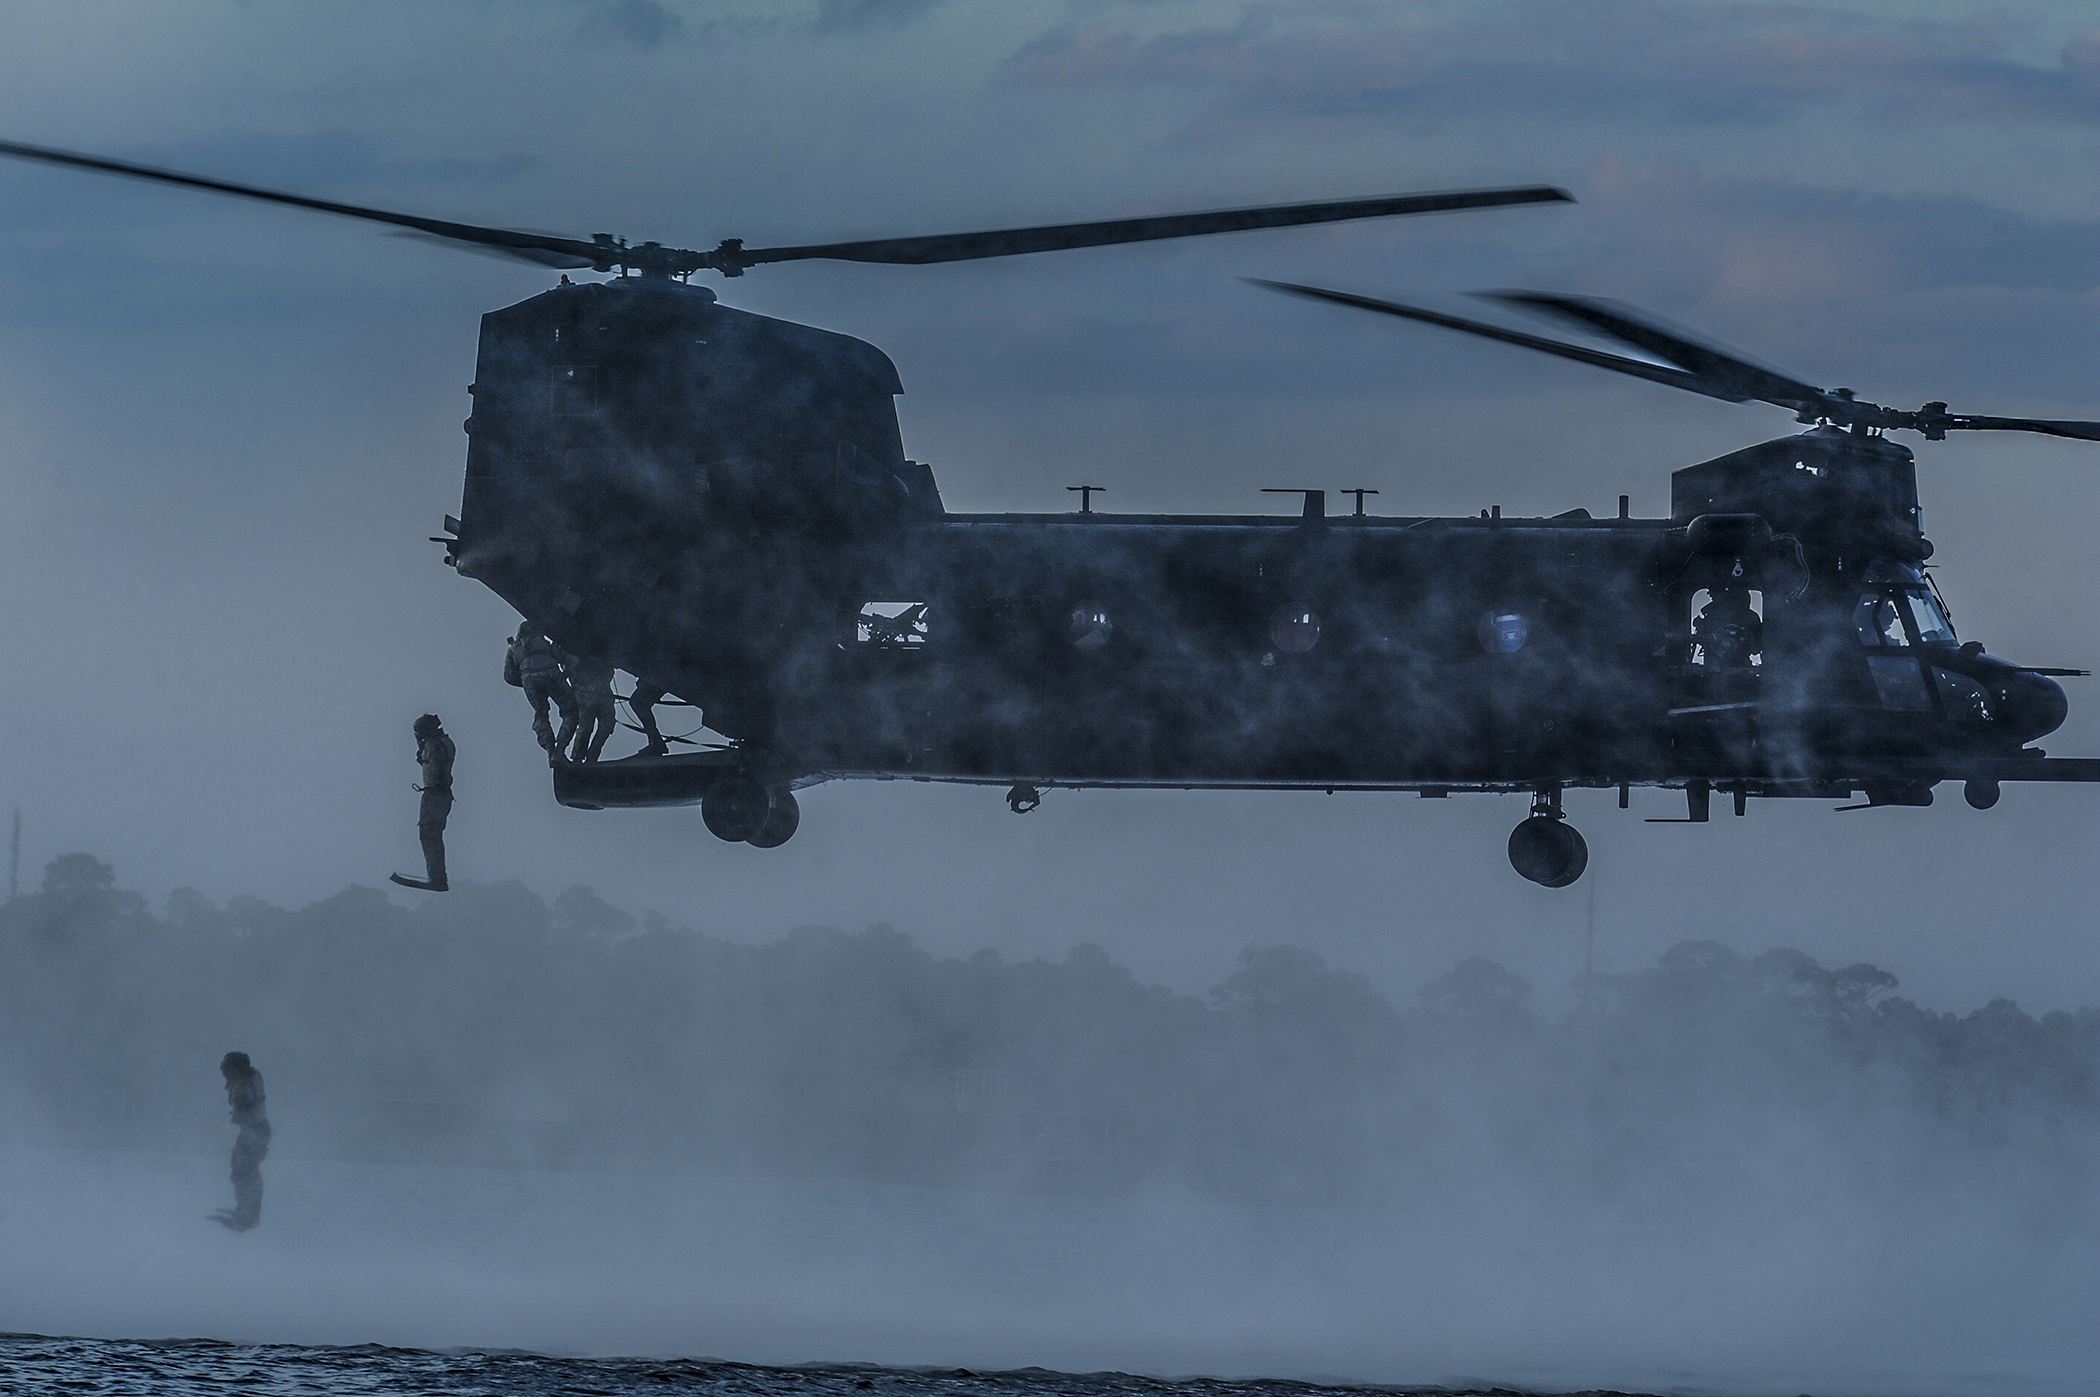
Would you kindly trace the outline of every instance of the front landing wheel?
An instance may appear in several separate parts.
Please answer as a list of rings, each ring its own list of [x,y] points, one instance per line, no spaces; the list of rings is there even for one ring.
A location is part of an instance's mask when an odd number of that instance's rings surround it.
[[[776,848],[787,842],[794,834],[799,826],[799,805],[789,788],[782,787],[773,790],[771,810],[757,831],[749,837],[747,842],[756,847],[764,849]]]
[[[751,839],[761,831],[772,811],[773,794],[751,775],[734,773],[720,778],[707,788],[701,802],[702,820],[710,832],[726,842],[743,842]]]
[[[1513,867],[1522,877],[1548,888],[1566,887],[1578,880],[1586,868],[1588,854],[1586,842],[1572,826],[1546,815],[1534,815],[1518,825],[1509,837],[1508,854]]]

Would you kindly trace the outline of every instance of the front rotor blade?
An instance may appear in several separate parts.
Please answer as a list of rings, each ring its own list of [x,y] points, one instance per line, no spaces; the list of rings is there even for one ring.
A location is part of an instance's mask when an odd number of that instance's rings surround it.
[[[1969,416],[1950,417],[1940,424],[1948,430],[2017,430],[2081,440],[2100,441],[2100,422]]]
[[[1389,216],[1574,200],[1566,191],[1547,186],[1520,187],[1405,195],[1316,203],[1270,206],[1099,222],[741,251],[737,256],[745,264],[813,259],[918,265],[1221,233]]]
[[[1830,397],[1820,389],[1754,362],[1735,352],[1701,340],[1676,327],[1664,325],[1628,306],[1602,299],[1516,290],[1482,293],[1487,298],[1528,309],[1608,335],[1675,364],[1733,395],[1735,401],[1755,399],[1801,411],[1822,409]]]
[[[529,254],[535,251],[577,260],[560,265],[594,266],[605,251],[581,240],[462,224],[326,201],[115,160],[12,142],[0,142],[0,156],[10,157],[171,184],[409,228],[444,239]]]
[[[1746,401],[1744,396],[1685,371],[1539,337],[1467,319],[1369,297],[1301,285],[1249,278],[1250,283],[1297,295],[1324,300],[1449,328],[1512,344],[1732,402]]]

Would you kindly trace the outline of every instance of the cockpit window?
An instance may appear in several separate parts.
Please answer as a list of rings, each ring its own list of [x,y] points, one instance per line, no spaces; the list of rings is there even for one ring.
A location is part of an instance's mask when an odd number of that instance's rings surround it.
[[[1879,559],[1869,567],[1864,578],[1865,587],[1853,614],[1861,644],[1872,647],[1902,647],[1911,644],[1914,633],[1918,643],[1951,642],[1956,638],[1954,628],[1930,583],[1917,567]],[[1915,631],[1906,627],[1903,611],[1907,605]]]
[[[1863,594],[1854,612],[1854,622],[1862,645],[1873,647],[1888,646],[1894,647],[1907,646],[1909,641],[1895,598],[1895,593],[1873,590]]]
[[[1908,595],[1921,643],[1952,642],[1957,638],[1954,629],[1935,592],[1929,588],[1908,590]]]

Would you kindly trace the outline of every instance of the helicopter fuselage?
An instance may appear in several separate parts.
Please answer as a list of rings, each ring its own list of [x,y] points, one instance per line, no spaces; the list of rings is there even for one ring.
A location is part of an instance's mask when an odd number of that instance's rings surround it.
[[[584,806],[689,803],[730,768],[782,785],[839,775],[1008,784],[1516,789],[1656,784],[1766,796],[1867,794],[1877,803],[1924,803],[1934,781],[2042,774],[2025,745],[2063,721],[2065,700],[2054,682],[1958,643],[1927,580],[1910,452],[1880,437],[1821,428],[1676,472],[1671,517],[1439,518],[1329,515],[1314,491],[1300,516],[956,515],[943,509],[931,470],[904,457],[894,410],[896,371],[873,345],[721,306],[704,289],[632,279],[562,288],[484,318],[466,486],[452,558],[570,651],[602,658],[700,707],[731,753],[558,772],[561,798]],[[1721,654],[1693,630],[1701,606],[1725,591],[1761,615],[1756,650]]]

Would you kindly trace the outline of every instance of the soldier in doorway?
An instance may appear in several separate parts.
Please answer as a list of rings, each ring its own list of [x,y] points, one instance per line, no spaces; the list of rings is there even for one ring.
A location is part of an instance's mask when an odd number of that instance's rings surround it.
[[[523,689],[535,712],[533,731],[552,765],[560,765],[577,726],[574,696],[553,645],[529,622],[522,624],[509,646],[504,666],[504,682]],[[558,736],[550,722],[548,710],[550,702],[559,713],[562,723]]]
[[[1711,669],[1745,669],[1762,650],[1762,623],[1743,588],[1726,587],[1715,590],[1708,604],[1694,621],[1691,638],[1703,653],[1704,664]]]
[[[234,1231],[247,1231],[259,1224],[263,1198],[263,1184],[260,1167],[271,1142],[271,1126],[265,1112],[265,1094],[262,1076],[252,1065],[247,1053],[236,1051],[226,1053],[221,1063],[230,1109],[230,1119],[240,1130],[231,1155],[231,1173],[236,1205],[230,1210],[220,1210],[212,1217]]]
[[[452,771],[457,749],[451,737],[442,730],[441,721],[435,714],[424,714],[412,726],[417,740],[416,757],[421,768],[422,782],[414,788],[421,792],[418,829],[426,864],[426,879],[419,880],[397,873],[390,875],[392,881],[403,886],[434,892],[448,891],[448,883],[443,835],[453,802]]]

